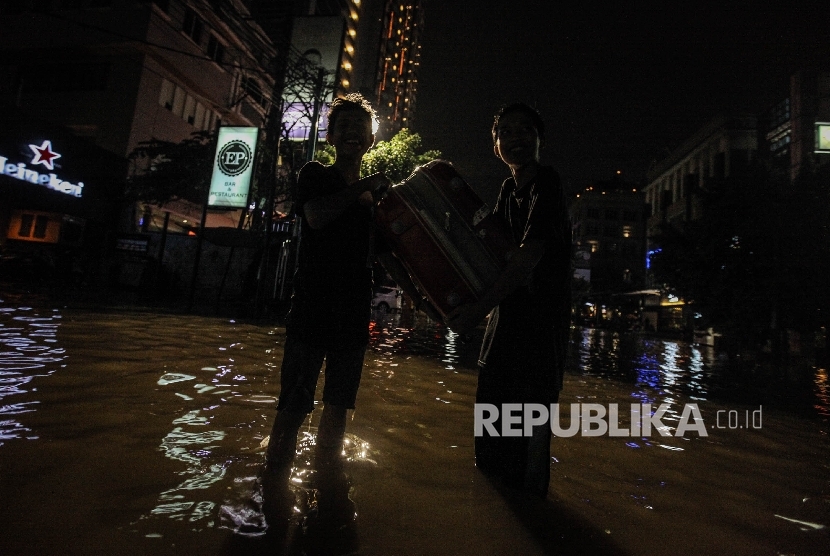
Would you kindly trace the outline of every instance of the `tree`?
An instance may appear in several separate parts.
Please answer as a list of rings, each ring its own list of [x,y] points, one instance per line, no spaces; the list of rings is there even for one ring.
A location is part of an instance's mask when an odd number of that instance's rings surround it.
[[[211,177],[216,134],[211,132],[201,131],[193,133],[191,137],[178,143],[160,140],[142,141],[130,155],[132,170],[128,181],[125,195],[127,200],[132,202],[139,201],[160,205],[173,199],[182,199],[199,204],[204,203],[209,189]]]
[[[363,158],[363,162],[360,167],[360,176],[364,177],[381,171],[391,180],[396,183],[404,180],[419,166],[437,158],[441,158],[441,152],[436,150],[430,150],[420,153],[416,152],[421,148],[421,136],[406,129],[402,129],[388,141],[378,141]],[[316,152],[314,159],[325,164],[333,164],[335,156],[334,147],[326,143]]]
[[[397,183],[409,176],[416,167],[442,156],[438,150],[430,150],[418,153],[421,148],[421,139],[419,135],[404,128],[388,141],[380,141],[365,155],[361,167],[361,176],[367,176],[377,172],[383,172],[390,180]]]
[[[717,327],[741,347],[754,348],[769,341],[775,350],[782,343],[782,330],[792,329],[810,333],[826,322],[830,302],[825,284],[830,267],[830,235],[826,226],[830,215],[830,181],[827,169],[806,173],[791,185],[784,175],[758,163],[744,173],[709,185],[707,189],[698,191],[703,210],[700,219],[683,223],[681,228],[666,223],[654,241],[661,249],[653,259],[652,269],[657,280],[683,297],[704,320],[706,325]]]
[[[361,178],[381,171],[394,182],[400,182],[411,174],[417,167],[442,156],[439,150],[428,150],[418,154],[421,147],[421,137],[407,129],[403,129],[388,141],[380,141],[364,156],[361,167]],[[320,146],[315,155],[315,160],[328,165],[333,164],[335,159],[335,149],[327,143]]]

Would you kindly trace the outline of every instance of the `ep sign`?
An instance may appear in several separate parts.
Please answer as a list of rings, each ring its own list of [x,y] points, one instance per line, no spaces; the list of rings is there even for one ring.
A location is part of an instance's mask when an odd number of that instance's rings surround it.
[[[230,208],[246,208],[251,181],[258,134],[258,127],[220,127],[219,132],[217,150],[213,171],[208,201],[208,206]]]

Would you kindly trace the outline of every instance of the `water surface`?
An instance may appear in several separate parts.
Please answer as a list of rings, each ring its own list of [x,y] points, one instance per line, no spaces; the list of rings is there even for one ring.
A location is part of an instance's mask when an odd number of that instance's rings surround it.
[[[716,394],[717,356],[680,342],[653,340],[631,346],[606,333],[575,331],[574,366],[566,377],[561,403],[670,404],[665,420],[669,432],[677,425],[683,403],[698,402],[709,435],[554,438],[551,487],[547,502],[531,501],[491,484],[475,471],[472,454],[475,346],[426,320],[377,315],[357,405],[348,426],[346,485],[357,516],[334,532],[319,533],[312,525],[318,491],[311,456],[319,410],[305,423],[292,482],[293,518],[284,530],[267,535],[257,477],[263,460],[262,446],[273,418],[284,332],[279,326],[212,318],[143,312],[77,310],[0,295],[0,529],[0,554],[302,554],[575,554],[826,554],[830,539],[830,449],[828,445],[827,372],[817,368],[809,400],[813,413],[765,405],[761,428],[715,427],[717,414],[743,416],[760,408],[754,400],[734,401]]]

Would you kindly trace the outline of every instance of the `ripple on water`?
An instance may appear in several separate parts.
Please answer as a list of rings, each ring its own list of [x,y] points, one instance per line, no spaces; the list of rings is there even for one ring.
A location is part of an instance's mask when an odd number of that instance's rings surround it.
[[[65,350],[57,344],[57,333],[61,316],[56,310],[39,310],[26,306],[15,307],[6,305],[0,299],[0,416],[20,415],[35,412],[41,405],[34,397],[36,379],[47,377],[58,370],[66,357]],[[23,438],[28,439],[36,438],[28,426],[14,419],[2,419],[0,423],[0,447],[6,441]]]

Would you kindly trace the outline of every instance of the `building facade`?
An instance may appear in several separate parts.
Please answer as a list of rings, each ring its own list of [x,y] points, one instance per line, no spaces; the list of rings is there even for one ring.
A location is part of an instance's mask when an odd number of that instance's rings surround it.
[[[655,284],[648,273],[650,258],[659,247],[653,242],[666,224],[681,230],[685,223],[700,218],[703,209],[700,196],[701,190],[705,190],[713,183],[745,171],[757,156],[758,147],[757,132],[757,116],[749,113],[724,113],[715,117],[661,161],[657,162],[648,172],[645,190],[646,205],[649,210],[646,222],[647,245],[646,250],[646,280],[653,293],[643,299],[651,306],[645,315],[650,327],[665,332],[685,333],[691,324],[691,315],[685,300],[671,291],[663,291],[663,284]]]
[[[787,172],[790,181],[794,181],[803,170],[808,170],[827,163],[830,159],[830,71],[812,68],[799,71],[791,76],[787,89],[773,106],[759,118],[759,151],[772,162],[773,167]]]
[[[570,212],[573,223],[575,296],[576,322],[592,326],[627,328],[638,328],[643,322],[643,309],[640,297],[630,295],[642,290],[645,283],[646,216],[648,212],[644,193],[635,185],[619,179],[595,183],[576,195],[571,203]]]
[[[570,211],[574,227],[574,239],[576,275],[590,282],[593,291],[608,292],[620,292],[642,287],[645,283],[644,268],[646,240],[645,217],[647,210],[644,193],[638,190],[637,186],[620,181],[599,182],[580,192],[572,202]]]
[[[746,169],[757,154],[757,117],[751,114],[721,114],[711,120],[664,159],[655,164],[647,174],[647,183],[644,189],[646,204],[651,208],[647,221],[647,234],[650,238],[659,235],[661,224],[670,224],[682,228],[682,222],[699,218],[701,209],[696,193],[699,187],[705,189],[711,180],[720,180]]]
[[[63,244],[62,234],[45,233],[36,225],[46,214],[50,222],[62,222],[77,249],[90,245],[101,246],[100,234],[160,227],[163,212],[168,212],[170,232],[186,232],[199,224],[201,208],[184,202],[169,207],[128,210],[122,199],[126,179],[132,171],[127,159],[142,142],[156,139],[178,143],[198,131],[214,131],[220,126],[262,126],[273,99],[274,78],[271,69],[276,52],[267,35],[253,22],[242,0],[224,0],[208,3],[185,0],[93,0],[33,2],[27,0],[0,4],[3,32],[0,36],[0,155],[21,170],[0,173],[0,240],[6,248],[24,248],[40,243]],[[209,212],[207,219],[216,225],[235,224],[237,217],[225,211]],[[27,184],[31,186],[25,195],[18,190]],[[34,222],[27,237],[25,223]]]

